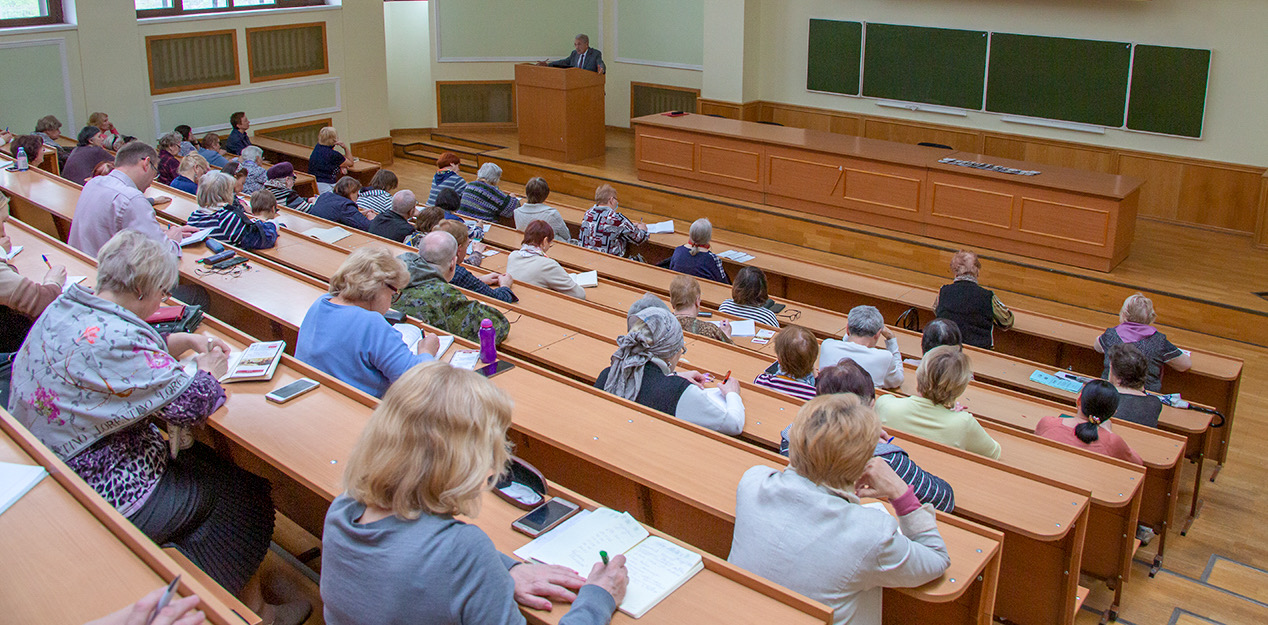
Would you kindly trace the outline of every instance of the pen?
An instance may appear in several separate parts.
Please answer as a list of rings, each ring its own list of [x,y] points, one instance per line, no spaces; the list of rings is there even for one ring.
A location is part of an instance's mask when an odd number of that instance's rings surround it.
[[[608,555],[606,551],[601,550],[599,553],[602,561],[606,567],[609,563],[609,559]]]
[[[729,380],[731,373],[730,369],[728,371],[722,383],[722,384],[726,384]]]
[[[46,255],[42,254],[41,255],[41,256],[44,262],[45,262],[49,269],[52,269],[51,262],[50,264],[49,260]]]
[[[149,615],[146,621],[146,625],[150,625],[155,619],[160,611],[166,607],[170,602],[180,581],[180,577],[179,573],[168,586],[153,610]]]

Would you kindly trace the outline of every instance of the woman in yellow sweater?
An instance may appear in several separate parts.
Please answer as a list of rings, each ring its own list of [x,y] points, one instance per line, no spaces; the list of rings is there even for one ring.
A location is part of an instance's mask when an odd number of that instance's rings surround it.
[[[972,379],[971,362],[958,346],[939,346],[925,354],[917,371],[917,395],[906,397],[887,395],[876,398],[875,410],[885,427],[899,430],[995,459],[1000,458],[1001,446],[989,436],[971,413],[955,409],[955,402],[963,393]]]

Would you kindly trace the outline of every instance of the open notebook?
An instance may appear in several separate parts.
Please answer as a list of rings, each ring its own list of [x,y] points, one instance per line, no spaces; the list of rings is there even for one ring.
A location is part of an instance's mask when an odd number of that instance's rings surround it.
[[[653,536],[631,515],[604,508],[599,508],[591,512],[583,511],[551,531],[538,537],[514,552],[519,558],[568,567],[584,575],[588,575],[594,564],[601,561],[599,551],[606,551],[610,557],[621,553],[626,556],[629,581],[625,598],[618,609],[634,618],[639,618],[704,568],[702,556],[669,541]]]
[[[597,270],[592,270],[581,273],[570,273],[568,274],[578,286],[586,288],[598,287],[598,281]]]
[[[13,260],[19,253],[23,251],[24,246],[19,245],[15,246],[12,246],[10,251],[6,253],[3,249],[0,249],[0,260],[9,261]]]
[[[406,346],[410,349],[411,353],[417,353],[417,348],[418,344],[422,339],[422,331],[419,327],[404,323],[393,324],[393,326],[401,335]],[[450,335],[441,335],[437,334],[439,341],[439,347],[436,355],[436,359],[440,359],[454,342],[454,336]]]
[[[0,513],[4,512],[9,507],[43,479],[47,472],[44,467],[0,462]]]
[[[313,237],[321,241],[332,244],[351,235],[351,233],[339,226],[335,226],[327,229],[317,228],[313,228],[306,230],[303,234]]]

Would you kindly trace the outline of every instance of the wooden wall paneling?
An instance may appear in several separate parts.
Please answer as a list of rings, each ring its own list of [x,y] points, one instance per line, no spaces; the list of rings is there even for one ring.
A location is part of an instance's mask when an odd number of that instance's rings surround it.
[[[859,117],[839,115],[832,118],[830,126],[830,131],[834,133],[856,136],[860,135],[860,132],[863,122]]]
[[[1227,166],[1186,163],[1182,180],[1177,216],[1178,221],[1245,232],[1250,232],[1254,230],[1261,177],[1257,172]]]
[[[743,119],[742,112],[745,105],[736,103],[697,98],[697,111],[702,114],[719,116],[731,119]]]
[[[826,113],[797,109],[776,108],[771,111],[771,115],[768,121],[791,127],[830,132],[832,124],[832,116]]]
[[[1139,214],[1167,220],[1177,220],[1180,198],[1180,190],[1184,169],[1184,164],[1157,158],[1131,154],[1123,154],[1119,160],[1119,174],[1140,178],[1146,181],[1142,186],[1139,204]]]
[[[1262,247],[1268,247],[1268,172],[1265,172],[1260,180],[1260,189],[1257,214],[1257,220],[1254,235],[1254,240],[1256,245]]]
[[[982,135],[973,131],[955,130],[930,124],[869,118],[864,123],[864,137],[910,144],[929,142],[951,146],[954,150],[976,153],[982,153]]]
[[[393,158],[393,145],[391,137],[383,137],[381,138],[351,143],[350,148],[355,156],[362,159],[376,161],[385,166],[392,164]]]
[[[1021,160],[1112,174],[1117,174],[1118,157],[1113,150],[1073,144],[1068,144],[1042,140],[1025,140],[1024,156]]]
[[[1025,142],[1014,137],[991,134],[984,135],[982,154],[1016,160],[1024,160],[1026,149]]]

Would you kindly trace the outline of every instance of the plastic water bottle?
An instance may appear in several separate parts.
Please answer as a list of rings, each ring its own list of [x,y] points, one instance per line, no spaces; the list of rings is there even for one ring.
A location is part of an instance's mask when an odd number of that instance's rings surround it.
[[[486,318],[482,320],[480,329],[478,334],[480,346],[480,362],[487,364],[491,364],[497,361],[496,331],[493,327],[491,320]]]
[[[18,148],[18,150],[15,158],[18,171],[27,171],[29,168],[29,162],[27,154],[25,152],[24,148]]]

